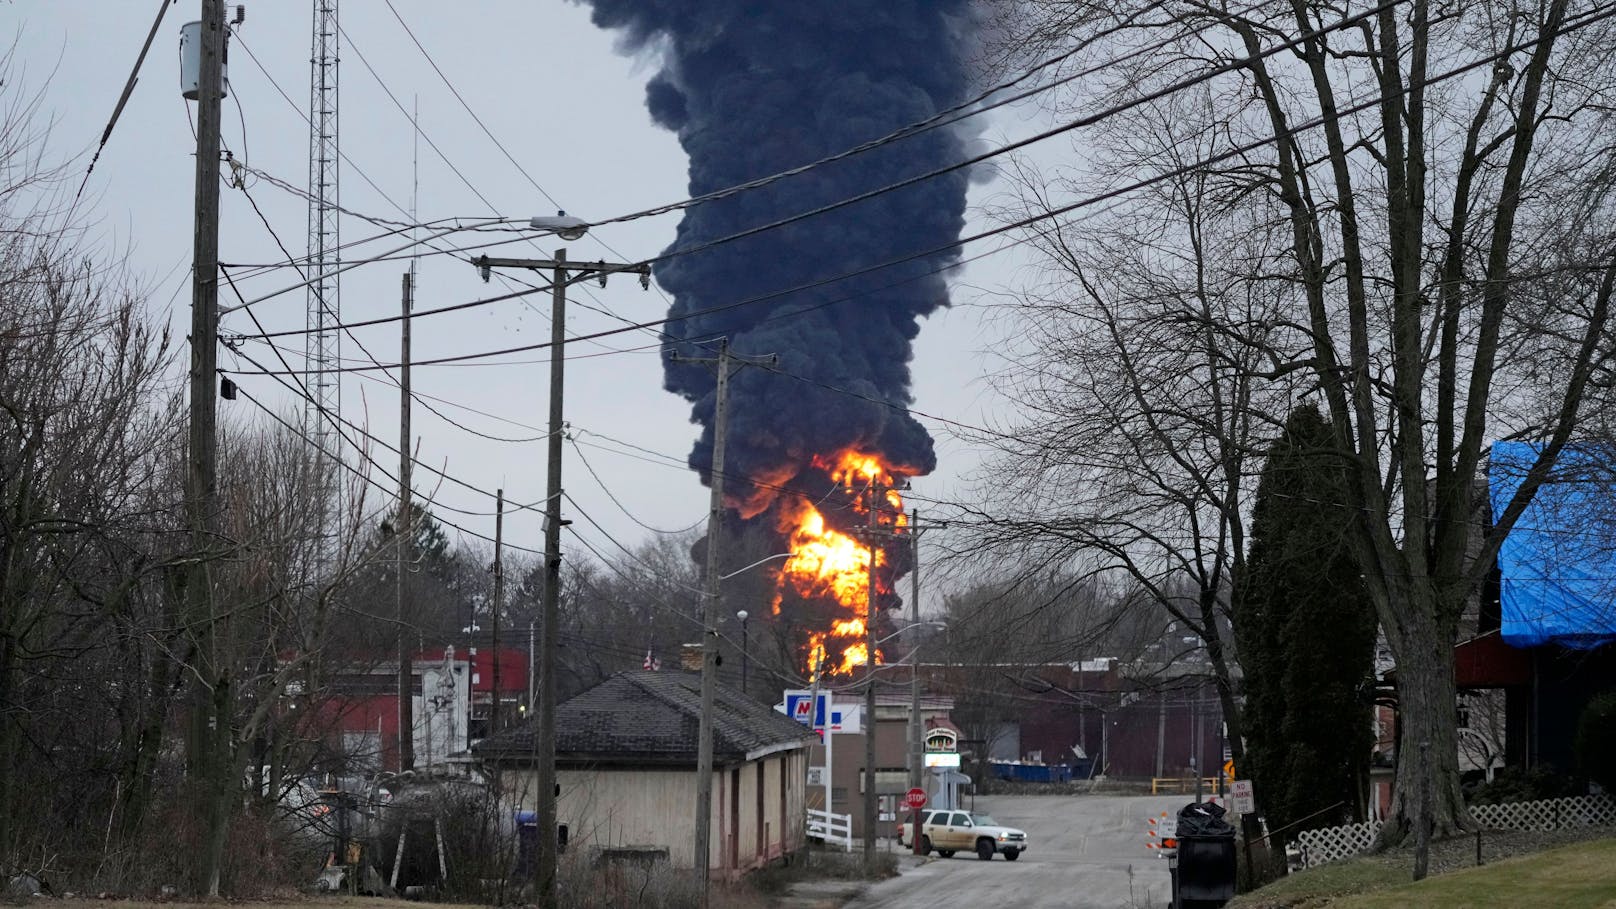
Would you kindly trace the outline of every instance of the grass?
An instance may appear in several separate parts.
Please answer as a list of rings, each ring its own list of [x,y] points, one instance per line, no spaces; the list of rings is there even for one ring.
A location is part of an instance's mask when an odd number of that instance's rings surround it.
[[[1398,909],[1413,906],[1453,909],[1496,906],[1529,909],[1589,909],[1616,906],[1616,839],[1600,839],[1433,876],[1417,883],[1409,883],[1406,857],[1367,857],[1299,872],[1229,903],[1231,909],[1277,909],[1281,907],[1329,907],[1333,909]]]

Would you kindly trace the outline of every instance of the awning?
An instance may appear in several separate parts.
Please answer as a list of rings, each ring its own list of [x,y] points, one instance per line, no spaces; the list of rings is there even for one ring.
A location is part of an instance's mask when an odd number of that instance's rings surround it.
[[[1456,686],[1461,689],[1497,688],[1529,684],[1531,679],[1531,666],[1529,653],[1505,643],[1497,633],[1489,633],[1460,643],[1455,648]]]

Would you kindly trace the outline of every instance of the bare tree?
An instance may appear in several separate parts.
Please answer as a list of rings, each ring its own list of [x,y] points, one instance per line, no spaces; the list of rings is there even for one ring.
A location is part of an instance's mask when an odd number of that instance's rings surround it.
[[[1240,264],[1257,298],[1273,301],[1271,315],[1249,324],[1219,313],[1212,320],[1234,348],[1261,351],[1262,368],[1241,364],[1257,382],[1303,377],[1325,406],[1350,476],[1351,541],[1397,664],[1403,740],[1429,750],[1430,763],[1400,759],[1387,842],[1429,822],[1439,835],[1472,826],[1459,792],[1451,646],[1465,599],[1585,416],[1589,387],[1608,376],[1610,299],[1616,279],[1616,239],[1610,231],[1612,32],[1607,10],[1565,0],[1437,5],[1421,0],[1373,5],[1289,1],[1248,5],[1197,2],[1106,5],[1031,2],[1014,7],[1026,33],[1080,48],[1102,33],[1112,51],[1149,50],[1072,82],[1067,109],[1091,111],[1125,100],[1202,93],[1221,148],[1179,167],[1162,159],[1163,148],[1180,145],[1166,121],[1147,135],[1100,133],[1118,121],[1107,119],[1084,139],[1100,137],[1081,173],[1102,186],[1108,175],[1218,174],[1259,213],[1235,247],[1225,240],[1209,250],[1216,261]],[[1488,529],[1472,521],[1471,490],[1492,437],[1541,442],[1526,481]],[[1234,399],[1207,387],[1193,401],[1208,418]],[[1226,552],[1235,571],[1239,544],[1231,522]],[[1239,247],[1253,243],[1278,255],[1241,256]],[[1242,506],[1224,497],[1230,522]],[[1167,254],[1190,249],[1180,238]]]
[[[1142,192],[1135,205],[1078,223],[1042,221],[1027,232],[1045,267],[1010,303],[1002,367],[993,378],[1019,417],[982,440],[999,453],[981,478],[982,503],[958,548],[977,559],[1013,560],[1032,569],[1118,573],[1138,588],[1153,607],[1200,639],[1212,670],[1236,762],[1243,757],[1242,714],[1232,650],[1233,582],[1244,561],[1248,499],[1265,441],[1297,392],[1285,376],[1271,372],[1267,350],[1283,332],[1282,298],[1260,280],[1283,252],[1259,228],[1265,215],[1239,172],[1195,166],[1228,146],[1211,92],[1188,92],[1145,105],[1092,141],[1101,156],[1095,168],[1113,181],[1125,176],[1107,161],[1139,154],[1173,176]],[[1025,160],[1012,170],[1018,195],[1003,206],[1006,220],[1055,209],[1073,175],[1044,173]]]

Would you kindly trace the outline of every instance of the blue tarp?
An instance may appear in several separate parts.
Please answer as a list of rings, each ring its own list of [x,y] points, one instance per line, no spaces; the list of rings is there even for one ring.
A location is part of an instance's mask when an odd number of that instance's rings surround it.
[[[1501,636],[1506,643],[1521,648],[1551,643],[1587,650],[1616,640],[1616,450],[1569,446],[1561,452],[1550,480],[1542,485],[1505,540],[1498,557],[1501,580]],[[1526,443],[1495,443],[1492,448],[1488,477],[1493,520],[1499,518],[1538,455],[1540,446]]]

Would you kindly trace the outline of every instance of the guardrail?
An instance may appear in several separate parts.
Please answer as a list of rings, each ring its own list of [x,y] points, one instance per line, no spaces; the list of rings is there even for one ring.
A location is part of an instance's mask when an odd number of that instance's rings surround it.
[[[1151,778],[1151,794],[1172,793],[1189,793],[1194,791],[1196,784],[1196,777],[1180,778]],[[1215,776],[1203,777],[1201,781],[1205,792],[1217,792],[1219,778]]]
[[[853,838],[851,834],[852,818],[850,814],[837,814],[814,808],[807,808],[807,830],[809,838],[817,838],[827,844],[841,843],[846,851],[851,851]]]

